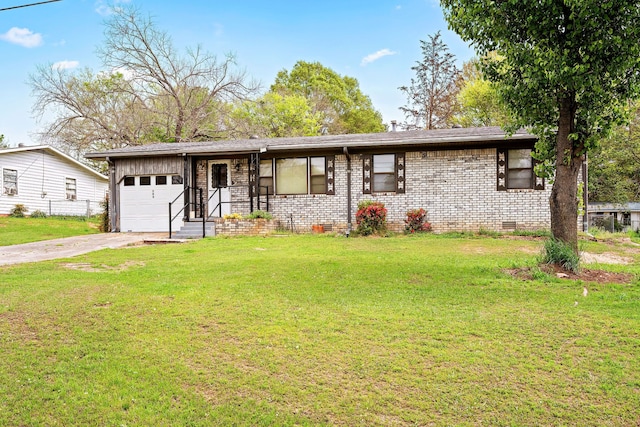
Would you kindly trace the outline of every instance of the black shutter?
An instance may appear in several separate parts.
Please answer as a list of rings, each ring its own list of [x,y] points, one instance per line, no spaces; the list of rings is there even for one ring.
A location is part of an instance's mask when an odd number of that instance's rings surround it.
[[[368,154],[362,155],[363,163],[363,194],[372,194],[372,155]]]
[[[405,182],[406,184],[405,177],[405,152],[401,153],[396,153],[396,163],[395,167],[396,171],[396,193],[401,194],[405,194]]]
[[[325,164],[326,182],[326,195],[335,195],[335,181],[334,177],[335,173],[335,156],[326,156]]]
[[[507,191],[507,150],[503,148],[497,148],[497,155],[496,159],[497,163],[497,191]]]

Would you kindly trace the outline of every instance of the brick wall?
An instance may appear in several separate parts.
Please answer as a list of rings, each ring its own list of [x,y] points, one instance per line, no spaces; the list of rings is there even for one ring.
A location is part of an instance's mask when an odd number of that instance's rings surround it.
[[[549,200],[551,185],[547,182],[544,190],[518,190],[496,191],[496,148],[467,150],[450,150],[406,153],[406,194],[385,193],[363,194],[363,164],[361,155],[352,155],[352,198],[351,202],[352,226],[356,227],[355,217],[358,201],[373,200],[383,202],[388,210],[387,224],[391,230],[402,232],[407,211],[411,209],[424,208],[435,232],[492,230],[497,231],[506,231],[514,228],[532,230],[550,228]],[[347,160],[345,155],[336,155],[335,172],[335,195],[280,195],[270,196],[270,211],[283,227],[292,228],[296,231],[310,232],[313,225],[322,223],[327,231],[344,232],[347,228]],[[248,178],[247,161],[243,160],[239,171],[231,167],[232,181],[246,186]],[[246,214],[250,212],[247,204],[235,204],[231,211]],[[248,196],[245,190],[234,190],[233,200],[246,200]],[[198,186],[207,181],[198,174]]]

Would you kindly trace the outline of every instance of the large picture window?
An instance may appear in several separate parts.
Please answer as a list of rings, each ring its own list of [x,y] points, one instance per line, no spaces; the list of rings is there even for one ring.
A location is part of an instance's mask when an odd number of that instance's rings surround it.
[[[292,195],[307,194],[334,194],[333,174],[334,170],[334,156],[298,157],[292,158],[266,159],[260,161],[260,173],[259,178],[260,194],[264,195],[268,186],[270,194]]]
[[[284,158],[282,159],[276,159],[276,190],[277,194],[308,194],[308,183],[307,179],[308,175],[308,158]]]
[[[3,169],[3,193],[9,195],[18,195],[18,187],[17,183],[18,179],[18,175],[17,170],[7,169]]]

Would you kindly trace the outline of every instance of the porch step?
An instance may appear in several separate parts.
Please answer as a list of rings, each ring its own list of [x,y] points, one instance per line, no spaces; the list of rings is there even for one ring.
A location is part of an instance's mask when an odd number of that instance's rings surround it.
[[[202,238],[202,234],[203,230],[202,225],[202,221],[193,221],[189,222],[185,222],[181,229],[173,234],[172,238],[183,239],[193,239]],[[214,236],[215,234],[214,223],[209,223],[205,225],[205,236]]]

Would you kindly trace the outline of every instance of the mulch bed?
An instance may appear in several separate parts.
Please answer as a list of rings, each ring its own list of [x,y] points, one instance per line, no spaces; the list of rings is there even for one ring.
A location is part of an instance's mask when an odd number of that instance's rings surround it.
[[[581,268],[579,273],[575,273],[570,271],[565,270],[560,266],[548,264],[539,265],[541,270],[548,274],[562,279],[573,280],[580,280],[586,282],[593,282],[601,284],[608,283],[618,283],[625,284],[632,283],[635,278],[635,274],[625,273],[619,273],[600,270],[594,270]],[[533,280],[532,268],[527,267],[505,270],[506,273],[516,278],[523,280]]]

